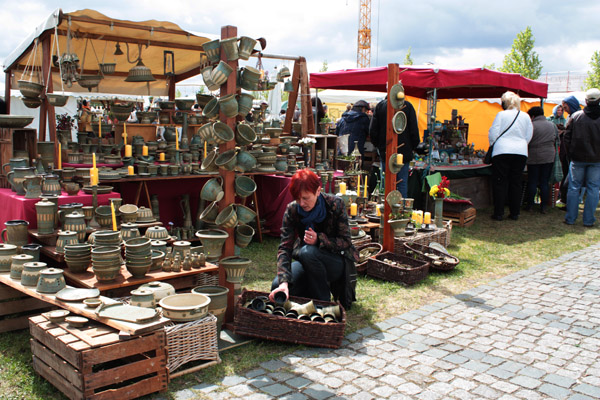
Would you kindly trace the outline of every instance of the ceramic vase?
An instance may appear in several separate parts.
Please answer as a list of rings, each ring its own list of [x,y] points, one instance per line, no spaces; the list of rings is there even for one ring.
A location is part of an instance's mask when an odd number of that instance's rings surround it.
[[[435,210],[434,208],[435,217],[434,215],[436,227],[441,228],[443,228],[443,203],[444,199],[442,198],[435,198]]]
[[[12,257],[17,254],[17,246],[10,244],[0,244],[0,272],[7,272],[11,270]]]

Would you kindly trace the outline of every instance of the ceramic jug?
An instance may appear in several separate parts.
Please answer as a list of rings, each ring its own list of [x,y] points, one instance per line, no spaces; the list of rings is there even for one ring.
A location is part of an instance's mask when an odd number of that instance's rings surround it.
[[[42,194],[39,198],[42,200],[48,201],[53,203],[54,219],[53,223],[53,227],[55,230],[58,226],[59,219],[58,218],[58,197],[60,196],[50,195],[44,195]]]
[[[5,222],[6,228],[0,232],[0,238],[3,243],[8,243],[13,244],[20,247],[28,243],[28,230],[29,222],[24,220],[10,220]]]
[[[85,241],[86,233],[86,226],[84,214],[80,212],[74,212],[64,216],[64,220],[63,229],[71,231],[76,231],[78,238],[79,242],[82,243]]]
[[[34,199],[38,198],[42,193],[42,176],[38,175],[26,175],[24,181],[23,185],[26,193],[25,198],[30,199]]]
[[[49,294],[56,293],[65,287],[66,285],[62,270],[57,268],[47,268],[40,271],[40,277],[37,286],[36,291],[40,293],[47,293]]]
[[[64,248],[66,245],[77,244],[79,243],[78,237],[78,233],[74,231],[59,231],[57,240],[56,245],[56,253],[64,253]]]
[[[48,195],[54,195],[61,196],[61,187],[59,181],[59,176],[52,174],[44,176],[44,181],[42,187],[43,194]]]
[[[27,244],[22,246],[22,253],[24,254],[31,255],[33,258],[34,263],[39,261],[41,248],[44,247],[40,244],[36,243],[31,243],[33,244]]]
[[[66,204],[62,204],[58,207],[58,211],[57,215],[62,227],[64,228],[64,224],[65,218],[66,215],[74,212],[78,212],[83,214],[83,204],[81,203],[70,203]]]
[[[11,170],[13,170],[18,167],[29,167],[29,160],[26,158],[11,158],[9,162],[2,165],[2,173],[3,175],[7,175]]]
[[[24,185],[25,177],[31,175],[35,175],[35,171],[34,167],[15,167],[7,174],[7,178],[11,186],[16,193],[23,196],[26,194],[24,189]]]
[[[10,244],[0,244],[0,272],[7,272],[11,270],[12,256],[17,255],[17,246]]]
[[[37,217],[37,225],[38,233],[43,235],[47,234],[51,234],[54,232],[55,216],[55,205],[53,202],[43,199],[35,204]]]

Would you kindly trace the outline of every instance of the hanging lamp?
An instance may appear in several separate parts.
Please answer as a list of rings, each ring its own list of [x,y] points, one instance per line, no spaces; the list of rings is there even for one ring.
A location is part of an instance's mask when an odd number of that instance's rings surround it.
[[[117,41],[115,48],[114,54],[115,56],[122,55],[124,54],[120,47],[120,43],[118,42]]]
[[[127,82],[147,82],[156,81],[152,74],[150,69],[143,64],[141,56],[142,46],[141,44],[138,44],[139,50],[139,54],[136,66],[130,69],[128,73],[128,77],[124,80]],[[128,62],[133,63],[133,62],[129,60],[129,48],[126,42],[127,48],[127,54]]]

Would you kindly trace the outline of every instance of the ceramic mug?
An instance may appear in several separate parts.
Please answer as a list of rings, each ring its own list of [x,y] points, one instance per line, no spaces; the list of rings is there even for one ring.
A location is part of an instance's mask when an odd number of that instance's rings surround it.
[[[22,246],[28,243],[28,230],[29,222],[25,220],[10,220],[5,222],[6,228],[0,232],[0,237],[3,243],[7,243],[12,244],[18,246]]]

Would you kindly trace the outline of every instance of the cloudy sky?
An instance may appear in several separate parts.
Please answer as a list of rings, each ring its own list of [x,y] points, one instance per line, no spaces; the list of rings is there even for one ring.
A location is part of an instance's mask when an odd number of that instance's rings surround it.
[[[600,50],[600,35],[597,30],[600,1],[567,2],[554,0],[507,0],[496,2],[481,0],[460,0],[452,2],[445,0],[407,1],[389,0],[372,0],[372,45],[371,66],[385,65],[390,62],[401,63],[410,47],[415,64],[433,63],[442,68],[466,68],[495,63],[497,67],[501,66],[504,55],[508,53],[517,33],[531,26],[535,40],[535,50],[539,55],[543,65],[543,72],[587,71],[593,51]],[[60,7],[66,12],[87,8],[94,9],[110,17],[137,21],[151,19],[171,21],[186,30],[219,34],[222,25],[236,25],[240,35],[268,38],[267,53],[305,56],[308,61],[309,72],[317,72],[326,60],[330,70],[356,67],[356,56],[358,21],[358,0],[272,0],[244,1],[222,0],[212,1],[170,0],[114,1],[0,0],[0,59],[2,60],[55,9]],[[0,83],[5,79],[2,73]]]

